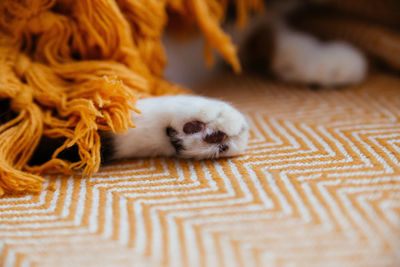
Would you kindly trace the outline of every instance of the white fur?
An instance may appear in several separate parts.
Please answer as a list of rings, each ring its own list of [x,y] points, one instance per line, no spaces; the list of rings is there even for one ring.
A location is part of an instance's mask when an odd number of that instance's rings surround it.
[[[342,42],[332,42],[322,43],[315,38],[309,35],[291,30],[281,26],[277,28],[276,35],[275,51],[271,68],[279,77],[286,81],[310,84],[315,84],[323,86],[339,86],[359,83],[364,79],[367,73],[367,61],[363,54],[349,44]]]
[[[248,127],[244,117],[241,113],[225,102],[198,96],[185,96],[172,96],[148,98],[144,99],[138,101],[136,106],[141,112],[141,114],[132,113],[133,121],[137,128],[129,128],[127,133],[116,135],[114,139],[114,147],[116,151],[113,159],[154,156],[171,156],[175,155],[179,157],[200,159],[207,158],[215,158],[225,156],[233,156],[243,153],[247,145],[248,134]],[[219,153],[218,144],[210,144],[203,141],[204,136],[214,131],[221,131],[227,134],[228,138],[223,143],[229,146],[228,150],[222,153]],[[173,127],[178,133],[178,138],[180,138],[185,149],[181,151],[177,154],[166,133],[166,127]],[[200,121],[205,123],[207,128],[202,132],[191,134],[186,134],[182,131],[184,124],[193,121]]]

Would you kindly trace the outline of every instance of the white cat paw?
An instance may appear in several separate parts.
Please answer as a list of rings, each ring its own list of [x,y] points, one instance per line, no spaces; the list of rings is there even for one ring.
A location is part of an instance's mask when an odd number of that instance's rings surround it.
[[[343,42],[336,42],[322,43],[310,36],[301,33],[288,31],[280,35],[278,40],[276,53],[273,60],[272,67],[273,71],[281,78],[287,81],[331,87],[342,86],[354,84],[361,82],[365,77],[367,73],[367,61],[364,55],[355,48],[348,44]]]
[[[244,116],[237,110],[225,102],[197,96],[170,96],[166,97],[157,97],[139,100],[137,106],[141,114],[133,114],[133,121],[136,127],[128,130],[126,134],[117,135],[114,141],[115,149],[114,159],[134,157],[159,156],[173,156],[200,159],[233,156],[243,153],[247,145],[249,130]]]
[[[247,124],[243,115],[230,105],[225,102],[198,97],[184,96],[180,96],[175,101],[180,103],[176,103],[176,111],[170,123],[166,128],[166,133],[178,157],[199,159],[224,157],[237,155],[243,153],[246,147],[249,134]]]

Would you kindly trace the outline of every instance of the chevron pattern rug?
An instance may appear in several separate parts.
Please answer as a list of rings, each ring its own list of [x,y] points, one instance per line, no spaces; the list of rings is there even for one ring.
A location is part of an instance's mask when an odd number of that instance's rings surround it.
[[[252,77],[221,77],[206,86],[204,94],[230,101],[246,114],[252,130],[250,144],[247,154],[235,158],[213,161],[196,161],[160,158],[134,160],[105,166],[93,178],[67,177],[49,177],[43,192],[37,195],[14,196],[0,199],[0,266],[11,266],[225,266],[400,266],[400,78],[376,73],[365,84],[352,88],[332,90],[314,90],[280,84]]]

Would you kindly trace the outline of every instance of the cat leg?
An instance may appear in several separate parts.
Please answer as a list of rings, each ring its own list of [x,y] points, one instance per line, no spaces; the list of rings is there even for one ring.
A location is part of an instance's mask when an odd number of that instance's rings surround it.
[[[185,158],[193,158],[197,159],[214,158],[237,155],[243,153],[246,147],[249,134],[247,124],[243,115],[227,103],[198,96],[165,96],[139,100],[136,105],[141,114],[132,113],[133,121],[136,127],[128,129],[126,133],[112,136],[113,155],[111,159],[117,159],[137,157],[160,156],[175,156]]]
[[[365,77],[367,73],[367,61],[364,55],[358,50],[349,44],[337,41],[331,42],[321,42],[310,35],[292,30],[285,26],[279,25],[276,29],[276,34],[274,52],[271,64],[272,71],[280,78],[287,81],[325,86],[341,86],[355,84],[361,82]]]

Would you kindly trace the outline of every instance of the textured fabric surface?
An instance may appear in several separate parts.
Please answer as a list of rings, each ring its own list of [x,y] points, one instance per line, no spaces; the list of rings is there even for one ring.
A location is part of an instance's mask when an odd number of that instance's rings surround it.
[[[250,77],[221,77],[206,86],[205,94],[229,100],[247,115],[251,128],[251,139],[247,154],[235,158],[213,161],[196,161],[159,158],[134,160],[105,166],[93,178],[67,177],[51,177],[47,179],[46,190],[37,195],[14,196],[0,199],[0,266],[7,266],[279,266],[400,266],[400,77],[372,75],[366,83],[359,87],[333,90],[315,90],[285,85]]]

